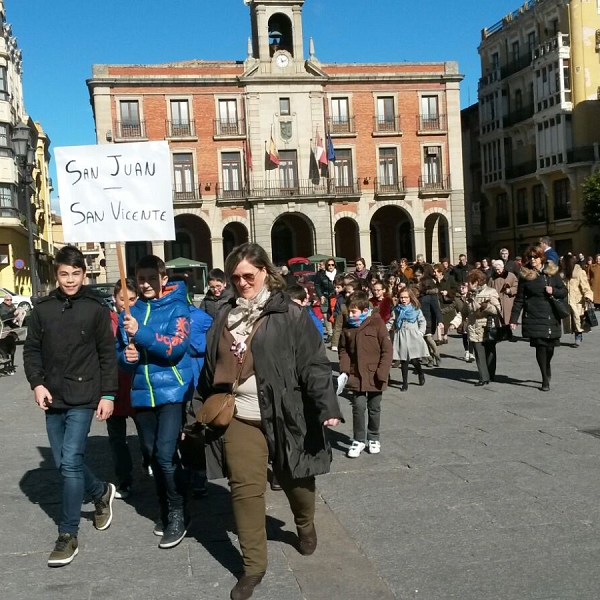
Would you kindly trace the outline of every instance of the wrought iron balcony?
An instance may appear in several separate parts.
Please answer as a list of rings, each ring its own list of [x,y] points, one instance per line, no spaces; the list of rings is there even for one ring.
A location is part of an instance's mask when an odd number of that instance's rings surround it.
[[[378,115],[374,117],[374,125],[373,125],[375,133],[386,133],[390,134],[399,133],[401,130],[401,120],[400,115]]]
[[[0,218],[5,218],[22,220],[23,214],[19,209],[15,207],[5,206],[0,206]]]
[[[174,203],[184,203],[195,202],[199,201],[202,197],[201,191],[201,187],[195,188],[191,186],[173,186],[173,199]]]
[[[214,120],[214,131],[213,135],[216,137],[246,137],[245,119],[241,118],[219,118]]]
[[[360,195],[360,183],[356,180],[341,180],[321,178],[316,183],[311,180],[306,180],[286,181],[280,180],[266,181],[256,180],[252,181],[248,187],[248,197],[253,198],[279,198],[302,197],[332,197],[339,196]]]
[[[530,118],[534,115],[534,104],[531,104],[511,112],[507,115],[503,117],[503,127],[509,127],[526,120]]]
[[[327,120],[328,129],[331,135],[351,134],[355,134],[355,121],[354,117],[329,117]]]
[[[450,175],[445,176],[441,176],[433,178],[420,176],[418,181],[419,191],[421,193],[430,193],[449,192],[451,189]]]
[[[447,130],[446,119],[446,115],[440,114],[442,115],[417,115],[417,128],[419,132],[434,132],[445,131]]]
[[[500,81],[501,78],[500,69],[496,68],[484,76],[479,79],[479,83],[478,85],[480,90],[484,88],[493,83]]]
[[[195,121],[193,120],[185,122],[179,121],[169,120],[165,123],[167,123],[167,136],[171,138],[183,138],[196,137]]]
[[[116,131],[116,137],[119,139],[141,139],[146,138],[146,130],[145,121],[132,122],[127,122],[117,121],[115,129]]]
[[[247,198],[249,194],[247,185],[245,183],[237,182],[226,184],[217,183],[216,188],[216,192],[217,200],[242,200]]]
[[[402,176],[398,180],[394,181],[389,178],[375,178],[375,196],[390,195],[404,195],[406,192],[406,176]]]
[[[600,156],[596,155],[594,146],[584,146],[582,147],[578,147],[567,151],[567,163],[594,162],[600,160]]]
[[[534,158],[534,160],[527,161],[522,163],[516,164],[506,168],[505,173],[505,179],[513,179],[531,174],[536,172],[537,168],[537,162]]]
[[[501,68],[501,78],[503,79],[524,69],[530,66],[532,61],[532,54],[529,50],[524,55],[515,60],[512,61]]]

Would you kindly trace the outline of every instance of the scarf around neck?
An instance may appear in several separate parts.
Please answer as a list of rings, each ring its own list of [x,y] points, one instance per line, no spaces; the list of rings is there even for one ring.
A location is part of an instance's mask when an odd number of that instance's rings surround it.
[[[396,321],[398,328],[405,321],[411,323],[417,322],[418,313],[417,309],[410,303],[406,305],[399,304],[396,308],[397,317]]]
[[[337,270],[335,269],[331,272],[327,271],[325,272],[328,279],[333,282],[337,273]]]
[[[255,323],[261,314],[263,309],[270,297],[271,291],[264,285],[259,292],[253,298],[247,299],[240,297],[236,299],[236,307],[229,312],[227,319],[227,328],[231,330],[241,326],[239,333],[242,335],[249,335]]]

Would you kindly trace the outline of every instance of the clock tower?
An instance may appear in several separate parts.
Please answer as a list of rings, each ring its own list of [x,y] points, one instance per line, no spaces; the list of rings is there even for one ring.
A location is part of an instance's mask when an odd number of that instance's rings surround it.
[[[268,71],[264,68],[268,62],[271,71],[294,71],[303,70],[304,62],[304,56],[302,26],[302,10],[305,0],[243,0],[250,7],[252,34],[252,57],[263,64],[262,72]]]

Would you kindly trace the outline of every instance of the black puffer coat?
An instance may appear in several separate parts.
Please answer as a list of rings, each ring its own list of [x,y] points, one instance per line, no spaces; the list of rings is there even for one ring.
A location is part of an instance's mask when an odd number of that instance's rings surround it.
[[[545,286],[551,286],[553,290],[553,296],[558,299],[563,300],[567,297],[567,291],[561,278],[558,273],[558,267],[552,262],[547,262],[542,273],[525,267],[521,268],[517,294],[513,306],[509,323],[517,323],[521,310],[523,310],[522,325],[522,336],[531,339],[553,339],[560,338],[562,333],[561,324],[554,314],[551,304],[545,290]]]
[[[308,313],[292,302],[286,293],[275,291],[271,296],[260,318],[267,320],[256,332],[251,344],[251,348],[258,391],[263,430],[266,438],[271,461],[297,479],[327,473],[331,462],[331,452],[322,423],[331,418],[343,419],[333,386],[331,369],[322,340]],[[236,305],[233,299],[220,312],[208,333],[206,357],[198,388],[200,396],[206,398],[211,392],[217,357],[218,343],[229,312]],[[223,430],[207,431],[207,469],[209,478],[221,478],[226,474],[222,444]]]

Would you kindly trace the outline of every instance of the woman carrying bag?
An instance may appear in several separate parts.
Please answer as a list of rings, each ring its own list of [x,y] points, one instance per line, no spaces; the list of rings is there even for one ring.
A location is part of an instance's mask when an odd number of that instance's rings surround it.
[[[572,255],[568,255],[563,258],[563,277],[568,293],[568,304],[571,312],[570,319],[571,330],[574,334],[575,340],[575,347],[579,347],[583,339],[583,328],[582,319],[585,313],[587,303],[593,303],[594,296],[589,284],[587,276],[584,270],[580,265],[576,263],[576,258]]]
[[[311,555],[318,545],[314,523],[315,499],[315,476],[329,472],[332,454],[323,428],[338,425],[342,416],[333,387],[330,363],[322,340],[308,313],[292,302],[283,291],[285,284],[262,247],[248,242],[235,248],[226,259],[225,272],[234,289],[234,297],[222,308],[208,333],[205,364],[199,383],[199,393],[208,405],[218,392],[230,392],[235,381],[235,413],[227,426],[213,427],[207,431],[207,469],[209,478],[227,477],[230,485],[234,516],[244,565],[244,573],[230,593],[233,600],[247,600],[261,581],[267,568],[266,504],[267,464],[272,463],[274,472],[290,503],[298,533],[298,551],[304,555]]]
[[[522,327],[522,336],[530,339],[530,346],[536,347],[536,358],[542,377],[542,384],[541,391],[547,392],[550,388],[551,372],[551,363],[555,348],[560,345],[561,330],[561,321],[565,315],[561,313],[561,301],[567,297],[567,291],[562,279],[558,273],[558,266],[551,261],[546,261],[546,256],[544,250],[538,246],[530,248],[525,255],[526,265],[521,270],[517,295],[514,302],[510,320],[511,329],[516,329],[519,316],[523,310]]]

